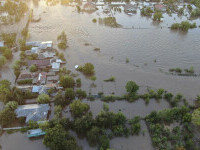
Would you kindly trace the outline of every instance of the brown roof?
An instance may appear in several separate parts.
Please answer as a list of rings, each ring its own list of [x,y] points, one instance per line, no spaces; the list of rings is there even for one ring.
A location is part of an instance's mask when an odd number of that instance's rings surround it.
[[[87,2],[83,7],[85,8],[83,9],[88,8],[92,8],[96,9],[96,5],[95,4],[91,2]]]
[[[39,67],[43,67],[51,65],[50,64],[50,59],[44,59],[42,60],[30,60],[26,63],[28,63],[28,66],[35,65]]]
[[[33,78],[32,74],[30,73],[21,73],[18,78],[19,79],[28,79]]]

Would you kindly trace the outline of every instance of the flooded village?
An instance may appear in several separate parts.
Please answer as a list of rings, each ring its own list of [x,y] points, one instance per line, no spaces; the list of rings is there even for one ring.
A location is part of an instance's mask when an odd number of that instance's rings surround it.
[[[96,1],[84,0],[0,0],[0,128],[0,149],[5,150],[21,149],[40,150],[91,150],[139,150],[196,150],[200,149],[200,98],[199,94],[200,88],[199,50],[200,46],[200,0],[191,1],[177,0],[154,0],[138,1],[100,0]]]

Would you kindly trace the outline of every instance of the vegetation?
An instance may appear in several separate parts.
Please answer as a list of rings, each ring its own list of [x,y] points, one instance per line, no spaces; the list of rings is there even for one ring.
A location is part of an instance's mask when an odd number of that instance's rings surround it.
[[[45,104],[50,102],[50,97],[46,94],[40,94],[37,99],[37,102],[40,104]]]
[[[57,38],[58,41],[60,41],[58,44],[58,48],[62,49],[66,49],[67,47],[67,36],[65,32],[63,31]]]
[[[86,91],[80,90],[82,89],[77,89],[76,92],[76,96],[80,99],[86,98],[87,96],[87,95]]]
[[[79,117],[83,115],[88,112],[90,107],[89,106],[88,104],[84,103],[83,103],[79,100],[74,100],[70,105],[70,109],[73,116],[75,117]]]
[[[200,108],[198,108],[194,110],[192,114],[192,121],[195,125],[200,126]]]
[[[171,25],[171,29],[178,29],[183,31],[187,31],[191,28],[196,28],[196,23],[194,23],[192,24],[187,21],[183,21],[179,24],[180,23],[175,23]]]
[[[38,71],[38,69],[36,65],[31,65],[29,69],[31,71],[29,72],[34,72]]]
[[[81,79],[79,78],[77,79],[76,80],[76,85],[77,87],[81,87]]]
[[[55,97],[54,98],[54,103],[55,105],[59,105],[63,107],[65,107],[68,103],[69,105],[69,100],[64,98],[63,94],[62,96],[62,91],[59,91]]]
[[[170,71],[168,72],[175,73],[183,75],[185,74],[186,76],[187,74],[190,75],[195,73],[194,67],[192,66],[188,69],[184,69],[185,73],[181,73],[184,71],[180,68],[172,68],[168,70]]]
[[[93,18],[95,19],[92,19],[92,22],[95,23],[97,22],[97,19]]]
[[[70,101],[74,99],[75,97],[75,93],[73,89],[71,88],[66,88],[65,93],[65,99],[70,100]]]
[[[0,125],[4,127],[4,126],[9,125],[16,119],[15,109],[18,107],[18,103],[14,101],[11,101],[7,103],[4,109],[0,111]]]
[[[158,149],[176,149],[179,147],[190,150],[195,149],[194,143],[192,139],[193,139],[193,132],[191,127],[190,126],[191,118],[191,114],[188,112],[190,111],[187,107],[183,106],[179,108],[175,107],[171,109],[167,109],[159,112],[154,111],[148,115],[145,119],[147,123],[152,139],[153,145]],[[178,126],[173,126],[175,127],[169,126],[174,122],[175,122],[179,124]],[[166,126],[168,126],[172,127],[170,131],[168,127]]]
[[[10,48],[14,46],[15,46],[16,42],[16,33],[2,33],[1,35],[5,45]]]
[[[64,75],[66,76],[62,76],[60,79],[60,85],[65,88],[73,88],[75,84],[75,83],[74,79],[70,76],[68,75]]]
[[[17,83],[17,84],[22,85],[28,84],[32,84],[33,79],[26,79],[22,80],[18,80]]]
[[[1,68],[6,64],[7,60],[4,56],[0,56],[0,68]]]
[[[149,7],[145,8],[142,8],[141,13],[142,16],[151,16],[153,12],[153,10]]]
[[[115,82],[115,78],[116,77],[112,76],[110,78],[103,80],[106,82]]]
[[[153,18],[154,21],[161,21],[161,18],[163,18],[162,13],[159,11],[158,11],[154,13]]]
[[[99,24],[104,24],[106,26],[117,28],[121,27],[121,25],[117,23],[116,18],[114,17],[107,17],[103,18],[99,18],[98,22],[99,20]]]
[[[44,139],[43,143],[52,150],[67,150],[65,149],[72,150],[79,150],[79,147],[78,147],[75,139],[69,135],[69,133],[62,127],[63,126],[59,124],[55,126],[55,127],[47,129],[46,134],[44,137]]]
[[[90,76],[89,75],[92,76],[90,75],[94,75],[95,71],[94,69],[94,65],[91,63],[87,63],[83,66],[79,66],[77,69],[78,71],[83,72],[83,74]]]

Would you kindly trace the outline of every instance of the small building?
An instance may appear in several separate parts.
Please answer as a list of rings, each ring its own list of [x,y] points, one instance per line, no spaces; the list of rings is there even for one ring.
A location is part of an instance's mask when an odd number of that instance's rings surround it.
[[[36,137],[41,136],[46,134],[46,132],[45,132],[40,129],[35,129],[31,130],[28,130],[27,133],[27,137],[31,138],[32,137]]]
[[[26,55],[37,54],[39,53],[39,48],[37,47],[32,47],[31,50],[26,50],[25,53]]]
[[[48,76],[47,79],[48,84],[49,82],[53,83],[57,83],[59,80],[59,76],[58,75],[56,76]]]
[[[49,104],[31,104],[27,105],[19,105],[17,109],[15,111],[17,118],[24,117],[26,118],[26,121],[24,122],[28,123],[30,120],[34,121],[38,121],[47,120],[48,110],[49,112],[50,108]]]
[[[41,72],[43,73],[39,73],[35,74],[35,78],[34,78],[32,83],[36,85],[45,85],[46,83],[47,73],[45,72]]]
[[[20,80],[24,80],[33,79],[33,74],[31,73],[21,73],[18,78],[18,82]]]
[[[103,12],[106,13],[110,12],[110,8],[109,5],[105,5],[103,8]]]
[[[91,2],[88,2],[83,5],[83,10],[88,11],[95,11],[97,9],[95,4]]]
[[[0,48],[4,47],[4,41],[0,41]]]
[[[54,62],[50,65],[52,65],[52,71],[59,71],[60,67],[60,63]]]
[[[43,86],[33,86],[32,89],[32,93],[39,93],[42,87]]]
[[[133,13],[137,12],[137,4],[133,5],[132,4],[128,4],[124,6],[124,12],[127,13]]]
[[[45,60],[41,59],[43,60],[28,60],[27,63],[29,67],[32,65],[36,65],[39,69],[43,69],[46,68],[51,67],[50,60],[51,59],[43,59]]]
[[[49,58],[53,58],[56,54],[52,52],[44,51],[46,52],[40,54],[44,56],[42,57],[46,59]]]
[[[162,4],[158,4],[154,5],[155,10],[158,10],[164,12],[166,11],[166,7]]]

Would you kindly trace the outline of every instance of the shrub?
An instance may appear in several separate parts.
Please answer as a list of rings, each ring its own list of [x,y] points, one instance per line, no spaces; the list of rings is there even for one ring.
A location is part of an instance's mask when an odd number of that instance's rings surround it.
[[[86,91],[80,90],[82,89],[77,89],[76,92],[76,96],[80,99],[88,97],[87,96]]]
[[[81,72],[82,72],[86,75],[93,75],[95,73],[94,69],[94,65],[90,63],[86,63],[84,66],[80,66],[76,69]]]
[[[28,84],[32,84],[33,79],[27,79],[23,80],[19,80],[18,79],[17,84],[21,85]]]
[[[77,79],[76,80],[76,85],[77,87],[81,87],[81,79],[79,78]]]
[[[36,72],[38,69],[36,65],[31,65],[29,69],[31,73],[32,72]]]
[[[46,94],[43,94],[39,95],[36,101],[40,104],[45,104],[50,102],[50,97]]]
[[[75,100],[70,104],[70,108],[71,112],[74,117],[80,117],[84,114],[89,111],[90,107],[88,104],[84,103],[83,103],[79,100]]]
[[[112,76],[110,78],[103,80],[106,82],[115,82],[115,78],[116,77]]]
[[[95,18],[91,20],[93,21],[91,22],[96,23],[97,21],[97,19]]]
[[[73,88],[75,84],[75,82],[73,78],[71,76],[65,75],[66,76],[62,76],[60,79],[60,83],[62,87],[67,88]]]
[[[75,98],[75,94],[73,89],[71,88],[66,88],[65,93],[65,99],[72,100]]]

